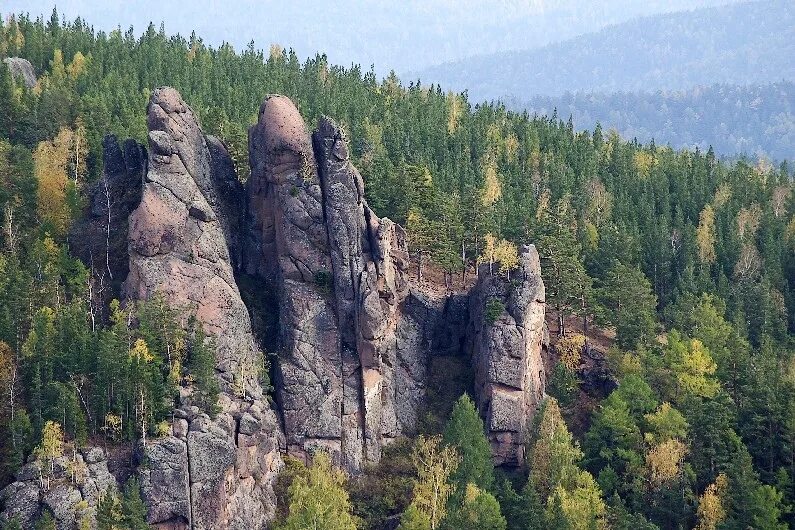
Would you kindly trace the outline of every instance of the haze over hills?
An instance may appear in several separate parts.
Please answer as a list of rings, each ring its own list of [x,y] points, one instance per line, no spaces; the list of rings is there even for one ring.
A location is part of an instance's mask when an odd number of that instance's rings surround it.
[[[654,138],[658,143],[669,143],[673,148],[708,149],[710,145],[722,156],[744,155],[769,157],[775,160],[792,159],[795,153],[795,85],[788,81],[762,85],[715,85],[683,91],[646,93],[568,93],[558,97],[538,96],[524,102],[511,104],[540,115],[551,115],[555,110],[562,119],[571,116],[577,129],[593,129],[598,122],[604,127],[616,129],[622,137],[647,142]]]
[[[535,95],[560,95],[566,92],[584,91],[603,92],[630,91],[683,90],[697,85],[765,83],[795,78],[795,11],[791,0],[766,0],[641,18],[531,51],[500,53],[475,57],[418,71],[406,79],[420,79],[425,83],[438,83],[455,90],[468,90],[472,101],[507,97],[525,100]]]
[[[374,64],[377,73],[384,76],[391,69],[403,72],[479,54],[533,48],[595,30],[639,16],[690,8],[728,4],[732,0],[669,0],[594,2],[583,0],[503,0],[484,2],[473,0],[410,0],[394,3],[377,0],[345,0],[319,5],[315,0],[295,0],[290,2],[243,0],[228,3],[211,0],[157,2],[153,0],[130,2],[98,2],[91,0],[38,1],[34,0],[5,0],[0,7],[2,14],[26,12],[48,18],[54,4],[69,20],[81,15],[98,30],[110,31],[120,25],[123,30],[132,25],[140,35],[151,20],[157,27],[164,19],[167,32],[188,35],[194,30],[209,44],[218,45],[226,40],[240,49],[253,39],[260,48],[276,42],[287,48],[294,48],[301,59],[319,52],[327,53],[332,64],[361,64],[366,68]]]

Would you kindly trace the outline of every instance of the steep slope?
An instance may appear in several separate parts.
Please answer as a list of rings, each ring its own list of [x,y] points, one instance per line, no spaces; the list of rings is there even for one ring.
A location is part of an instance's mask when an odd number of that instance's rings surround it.
[[[476,57],[425,69],[404,77],[408,79],[420,79],[425,83],[439,83],[446,88],[469,91],[470,99],[474,101],[508,98],[524,101],[535,95],[553,96],[576,91],[601,92],[675,90],[718,83],[755,84],[795,79],[795,64],[791,59],[795,54],[795,11],[790,0],[765,0],[761,1],[641,18],[538,49],[524,52],[508,52]]]

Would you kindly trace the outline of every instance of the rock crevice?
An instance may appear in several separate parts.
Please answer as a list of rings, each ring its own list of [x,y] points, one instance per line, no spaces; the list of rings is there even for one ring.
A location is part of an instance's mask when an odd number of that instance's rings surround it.
[[[322,117],[311,135],[295,105],[286,96],[267,96],[249,133],[251,177],[243,188],[223,141],[203,133],[193,112],[175,89],[164,87],[152,91],[147,117],[149,147],[105,138],[105,175],[92,194],[91,206],[72,234],[78,254],[95,265],[98,253],[109,256],[105,266],[129,304],[159,295],[173,308],[195,316],[215,346],[216,370],[221,386],[217,415],[210,417],[192,403],[190,388],[182,388],[168,434],[137,446],[136,456],[148,521],[155,529],[265,529],[275,515],[274,485],[285,453],[307,459],[318,448],[329,452],[337,464],[354,473],[379,459],[384,447],[397,437],[415,434],[427,413],[441,417],[462,390],[472,391],[485,422],[496,466],[522,467],[526,435],[546,386],[541,354],[544,331],[544,290],[536,248],[525,246],[511,280],[483,271],[470,291],[438,295],[411,277],[407,236],[403,228],[369,209],[362,177],[351,162],[345,133],[331,118]],[[244,305],[237,282],[245,279],[245,292],[272,300],[279,320],[273,326],[275,408],[264,393],[258,374],[264,362],[251,323],[267,321],[263,307]],[[7,513],[36,514],[46,498],[24,473],[3,492]],[[495,303],[504,309],[494,322],[486,321]],[[57,512],[64,525],[74,524],[74,514]],[[109,229],[119,237],[105,240]]]

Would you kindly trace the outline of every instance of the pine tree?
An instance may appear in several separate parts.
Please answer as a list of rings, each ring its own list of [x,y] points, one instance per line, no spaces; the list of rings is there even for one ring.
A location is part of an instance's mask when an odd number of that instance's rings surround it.
[[[442,528],[453,530],[506,530],[506,521],[501,513],[499,504],[494,496],[471,483],[466,486],[462,501],[451,509],[442,524]]]
[[[118,495],[115,490],[114,486],[109,486],[101,495],[97,507],[96,520],[97,530],[121,530],[123,521],[122,508]]]
[[[602,323],[615,326],[617,343],[622,348],[631,349],[641,344],[651,342],[655,336],[656,320],[656,297],[652,292],[650,282],[639,269],[626,266],[618,262],[614,262],[598,290],[597,295],[599,302],[599,319]]]
[[[123,497],[121,503],[122,522],[125,530],[148,530],[149,526],[147,523],[147,511],[140,494],[140,486],[138,481],[134,476],[127,481],[124,487]]]
[[[215,373],[215,361],[214,348],[212,342],[206,339],[201,324],[194,321],[191,326],[193,332],[188,361],[188,369],[196,388],[196,401],[199,406],[212,414],[216,411],[219,390],[219,386]]]

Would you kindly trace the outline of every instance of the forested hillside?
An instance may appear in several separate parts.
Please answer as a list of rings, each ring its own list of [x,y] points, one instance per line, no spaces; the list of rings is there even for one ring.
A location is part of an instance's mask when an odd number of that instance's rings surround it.
[[[468,89],[474,101],[513,97],[527,100],[531,95],[556,96],[568,92],[623,92],[669,90],[683,90],[715,84],[760,84],[795,79],[795,67],[790,59],[794,55],[795,15],[789,0],[764,0],[640,18],[565,41],[527,51],[508,52],[477,57],[441,65],[413,73],[408,77],[461,90]]]
[[[616,129],[623,138],[636,138],[642,142],[654,141],[679,149],[683,148],[707,150],[711,146],[722,156],[730,157],[742,154],[776,160],[792,160],[795,152],[795,85],[790,82],[779,82],[766,85],[715,85],[674,92],[572,93],[554,97],[537,96],[526,101],[510,100],[511,108],[526,109],[531,113],[550,115],[554,112],[565,119],[572,115],[575,127],[592,129],[599,123],[605,128]]]
[[[462,396],[448,417],[429,422],[419,439],[395,443],[379,465],[348,480],[321,455],[309,469],[294,461],[287,466],[279,493],[282,528],[301,528],[321,497],[327,528],[355,528],[352,511],[366,528],[383,528],[400,519],[401,528],[499,529],[584,528],[783,528],[794,522],[789,506],[795,503],[795,200],[791,168],[741,160],[731,164],[719,161],[712,150],[678,150],[630,141],[598,129],[584,132],[555,117],[512,112],[499,103],[478,105],[436,86],[401,86],[394,76],[379,81],[372,72],[336,67],[320,55],[301,64],[295,54],[273,46],[269,52],[207,47],[198,36],[168,37],[152,25],[139,37],[133,32],[94,33],[82,20],[62,24],[56,14],[48,21],[17,17],[0,26],[0,56],[30,59],[40,80],[32,90],[25,89],[0,62],[0,394],[0,484],[5,485],[27,457],[42,463],[42,480],[64,440],[79,447],[91,438],[114,448],[163,433],[180,379],[193,379],[212,411],[214,373],[199,329],[181,333],[172,313],[156,299],[132,309],[100,303],[104,264],[83,263],[72,256],[70,231],[85,209],[88,188],[102,176],[102,139],[106,133],[146,141],[146,102],[155,86],[174,86],[199,116],[203,128],[226,142],[242,181],[249,177],[247,131],[265,94],[282,93],[293,99],[309,124],[325,113],[343,124],[353,160],[365,180],[369,206],[406,227],[412,256],[456,276],[476,263],[500,262],[511,279],[511,244],[536,243],[541,259],[548,309],[615,332],[615,346],[603,354],[606,377],[615,383],[601,393],[587,388],[585,337],[560,329],[547,401],[538,416],[524,471],[494,477],[483,426],[469,399]],[[108,500],[99,528],[140,528],[139,499],[125,491],[124,502]],[[760,13],[767,39],[790,48],[788,3],[780,0]],[[760,41],[743,32],[748,23],[711,44],[718,50],[729,37],[756,51]],[[726,60],[688,64],[687,70],[716,75]],[[793,65],[770,63],[771,75],[782,76]],[[541,61],[527,72],[549,72]]]

